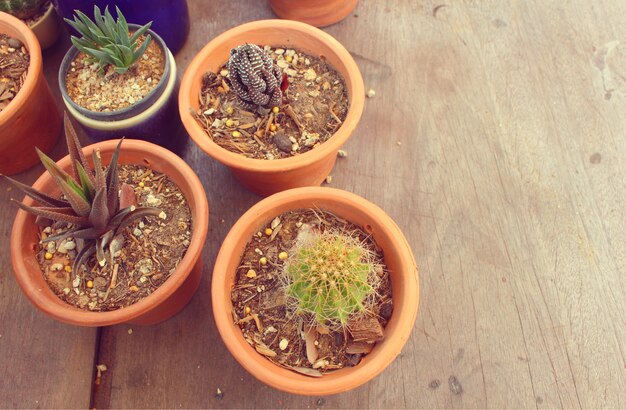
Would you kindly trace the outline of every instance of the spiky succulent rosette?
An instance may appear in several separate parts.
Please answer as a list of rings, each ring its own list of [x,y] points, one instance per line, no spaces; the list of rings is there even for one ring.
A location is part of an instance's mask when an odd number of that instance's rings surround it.
[[[68,174],[43,152],[37,149],[38,154],[43,164],[63,194],[63,199],[55,198],[6,176],[1,175],[17,188],[40,204],[40,206],[30,206],[18,201],[13,200],[20,208],[41,218],[70,225],[69,229],[62,233],[45,238],[43,242],[58,241],[70,237],[82,240],[85,244],[78,252],[73,262],[73,272],[79,273],[81,268],[94,252],[101,267],[112,260],[114,252],[113,245],[123,241],[122,231],[137,219],[148,216],[158,216],[161,210],[151,207],[137,207],[133,204],[135,197],[133,188],[123,183],[120,191],[118,172],[118,160],[122,139],[118,144],[107,168],[103,166],[99,149],[92,150],[93,171],[84,155],[77,136],[66,113],[64,122],[66,138],[72,167],[72,175]]]
[[[115,72],[120,74],[126,72],[145,52],[151,41],[151,35],[147,34],[144,41],[140,44],[139,39],[150,27],[152,22],[140,27],[131,36],[127,22],[120,9],[116,6],[117,20],[116,22],[106,6],[104,16],[98,7],[94,5],[94,17],[93,21],[83,13],[76,9],[74,19],[63,19],[79,33],[82,37],[71,36],[71,42],[80,51],[88,55],[91,61],[96,62],[102,74],[107,66],[112,66]]]
[[[282,81],[282,71],[272,60],[268,53],[258,46],[253,44],[245,44],[231,50],[228,65],[230,83],[233,90],[237,95],[242,106],[247,109],[256,109],[260,107],[267,109],[280,105],[282,101],[281,85]]]

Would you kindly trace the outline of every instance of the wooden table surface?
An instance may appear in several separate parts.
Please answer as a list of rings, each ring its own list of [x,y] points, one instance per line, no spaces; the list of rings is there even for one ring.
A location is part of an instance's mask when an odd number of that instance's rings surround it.
[[[189,306],[176,317],[157,326],[141,327],[123,325],[100,329],[79,328],[56,323],[35,309],[22,294],[11,272],[8,240],[15,212],[6,183],[0,186],[0,236],[6,240],[0,251],[0,407],[269,408],[626,408],[626,3],[619,1],[430,1],[361,1],[352,17],[325,29],[347,47],[360,67],[367,88],[376,90],[375,98],[367,100],[361,123],[346,147],[349,157],[337,161],[331,186],[354,192],[383,207],[397,222],[409,240],[420,269],[421,301],[415,328],[401,356],[380,376],[355,391],[328,397],[301,397],[282,393],[257,382],[231,357],[218,334],[211,314],[210,283],[214,258],[229,228],[245,210],[260,199],[237,183],[227,169],[201,152],[190,140],[185,140],[181,155],[201,177],[209,199],[211,215],[202,285]],[[248,21],[273,17],[264,1],[241,0],[217,1],[190,0],[192,24],[189,40],[176,57],[181,75],[195,54],[210,39],[225,30]],[[61,107],[57,78],[58,66],[70,43],[66,37],[44,55],[46,75]],[[108,367],[97,390],[94,386],[95,365],[102,363]],[[41,166],[18,176],[30,184],[43,172]],[[61,141],[52,153],[55,159],[66,154]],[[221,400],[215,397],[218,387],[223,393]]]

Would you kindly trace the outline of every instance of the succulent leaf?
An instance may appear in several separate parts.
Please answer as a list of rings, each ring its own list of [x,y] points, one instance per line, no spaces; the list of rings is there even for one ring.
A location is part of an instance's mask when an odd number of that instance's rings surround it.
[[[82,249],[78,253],[75,258],[72,267],[72,271],[78,274],[79,270],[88,260],[88,258],[96,252],[95,241],[86,241]]]
[[[88,201],[90,202],[93,200],[95,193],[95,188],[89,175],[82,165],[76,161],[76,166],[80,182],[82,189],[85,194]]]
[[[105,179],[108,196],[107,201],[108,207],[111,214],[115,214],[119,209],[119,200],[118,196],[119,188],[118,163],[117,165],[121,145],[124,139],[123,137],[117,145],[107,169]]]
[[[79,180],[79,176],[77,167],[77,163],[83,167],[92,182],[93,178],[91,170],[84,154],[80,148],[80,143],[77,135],[72,125],[67,112],[64,112],[64,128],[66,136],[66,142],[71,160],[72,168],[75,180]]]
[[[228,66],[230,83],[233,90],[237,95],[242,106],[249,109],[264,108],[270,108],[281,105],[282,95],[281,85],[283,76],[282,71],[273,61],[267,52],[255,44],[245,44],[231,50]]]
[[[52,207],[68,207],[70,206],[68,202],[60,199],[54,198],[18,181],[2,174],[0,176],[10,182],[14,186],[21,191],[27,196],[44,205]]]
[[[89,216],[89,221],[92,226],[97,229],[104,229],[107,225],[110,219],[109,210],[107,206],[106,195],[106,188],[102,188],[97,191],[94,199],[92,204],[91,209]]]
[[[24,210],[37,216],[40,216],[52,220],[69,223],[77,225],[83,225],[87,222],[87,218],[79,216],[63,213],[63,211],[70,208],[44,207],[32,207],[20,202],[13,200],[17,206]]]
[[[141,207],[134,210],[130,212],[124,216],[116,229],[116,232],[121,232],[125,228],[132,223],[137,219],[144,217],[151,216],[157,216],[160,214],[161,210],[157,208],[149,207]]]

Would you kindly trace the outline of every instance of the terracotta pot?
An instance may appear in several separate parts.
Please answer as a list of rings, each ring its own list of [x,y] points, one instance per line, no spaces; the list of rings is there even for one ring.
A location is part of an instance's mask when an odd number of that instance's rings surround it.
[[[40,20],[30,26],[31,29],[35,34],[40,44],[42,49],[46,49],[53,45],[58,40],[60,32],[59,23],[59,18],[54,8],[51,3],[48,9]]]
[[[201,254],[208,230],[208,204],[202,184],[191,168],[180,158],[171,152],[154,144],[138,140],[124,140],[119,159],[119,164],[136,164],[148,166],[157,171],[165,173],[181,190],[191,209],[193,229],[190,244],[187,251],[174,273],[152,294],[132,305],[114,311],[104,312],[85,311],[65,303],[50,290],[36,261],[34,250],[38,240],[34,216],[21,210],[17,213],[11,235],[11,255],[14,272],[19,285],[30,300],[36,307],[53,318],[62,322],[83,326],[104,326],[122,323],[145,324],[154,324],[170,318],[187,304],[199,286],[202,267]],[[118,140],[111,140],[91,145],[83,149],[90,159],[93,148],[100,148],[104,164],[108,164]],[[49,194],[60,194],[50,175],[46,172],[35,183],[33,187]],[[65,171],[70,169],[69,155],[57,162]],[[33,201],[28,198],[23,201],[31,206]]]
[[[194,58],[184,75],[181,85],[179,97],[179,110],[184,126],[191,137],[202,150],[231,169],[237,178],[250,190],[261,195],[267,195],[287,189],[305,186],[319,185],[330,172],[336,160],[337,152],[352,134],[360,119],[364,104],[364,85],[359,69],[348,51],[336,40],[325,32],[304,23],[286,20],[262,20],[241,25],[220,35],[207,44]],[[275,160],[251,159],[225,149],[213,142],[191,114],[190,110],[197,111],[199,106],[198,96],[200,92],[203,75],[208,71],[216,72],[222,64],[228,60],[230,49],[245,43],[292,47],[316,56],[324,56],[328,61],[345,79],[350,100],[349,110],[346,119],[340,128],[328,141],[305,153],[293,157]]]
[[[308,0],[304,1],[300,0],[269,0],[270,6],[275,14],[280,18],[300,21],[318,27],[324,27],[338,22],[344,19],[353,11],[359,0]]]
[[[11,175],[25,170],[40,162],[34,148],[35,146],[47,153],[54,147],[61,131],[61,117],[43,74],[42,58],[41,49],[36,37],[24,22],[6,13],[0,12],[0,33],[4,33],[21,41],[30,54],[30,62],[26,78],[23,86],[15,97],[4,110],[0,111],[0,173]]]
[[[165,62],[164,73],[156,87],[143,98],[131,106],[110,112],[99,112],[89,110],[78,105],[69,97],[65,80],[67,72],[71,67],[71,63],[79,52],[75,46],[71,47],[66,54],[60,66],[58,80],[64,104],[73,117],[83,126],[91,139],[95,141],[100,141],[117,138],[124,136],[128,138],[141,139],[165,145],[175,136],[180,124],[176,102],[176,98],[178,85],[176,61],[163,40],[153,30],[147,30],[153,40],[163,51],[165,55]],[[133,30],[137,30],[140,26],[133,24],[127,24]]]
[[[237,361],[259,380],[275,388],[291,393],[307,395],[328,395],[347,391],[365,383],[380,373],[395,359],[410,336],[416,316],[419,302],[418,272],[410,247],[399,228],[387,214],[377,206],[358,196],[348,192],[330,188],[306,187],[286,191],[271,196],[261,201],[247,211],[237,222],[225,238],[216,260],[212,281],[212,295],[213,311],[219,332],[225,344]],[[385,337],[383,341],[376,344],[372,351],[355,367],[338,370],[318,378],[309,377],[286,369],[274,364],[258,353],[246,342],[238,325],[233,323],[231,292],[234,285],[235,273],[246,245],[252,236],[275,217],[287,210],[317,208],[327,210],[362,227],[369,232],[383,251],[386,263],[391,273],[394,310],[391,318],[384,331]]]

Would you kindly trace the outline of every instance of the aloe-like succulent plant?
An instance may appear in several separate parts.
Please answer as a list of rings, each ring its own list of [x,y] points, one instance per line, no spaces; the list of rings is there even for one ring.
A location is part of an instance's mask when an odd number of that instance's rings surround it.
[[[5,12],[13,15],[23,20],[25,20],[32,17],[40,11],[42,7],[46,0],[0,0],[0,12]]]
[[[87,262],[89,257],[95,253],[99,264],[104,267],[107,260],[111,261],[113,256],[112,246],[115,239],[121,240],[122,231],[134,221],[141,217],[161,215],[160,209],[149,207],[137,207],[133,205],[135,195],[131,186],[122,183],[120,192],[117,162],[122,140],[117,145],[108,167],[103,167],[99,149],[92,150],[93,171],[84,155],[77,136],[66,113],[64,122],[67,144],[72,166],[72,175],[68,174],[43,152],[37,149],[38,154],[44,166],[53,178],[63,194],[63,198],[55,198],[6,176],[1,175],[17,188],[42,206],[29,206],[21,202],[13,200],[20,208],[41,218],[71,225],[68,230],[60,234],[47,237],[44,242],[61,240],[69,237],[84,240],[84,246],[79,250],[73,263],[73,272],[78,273],[80,268]]]
[[[151,35],[147,34],[143,42],[139,45],[139,38],[150,28],[152,21],[141,27],[131,34],[127,22],[120,9],[116,6],[117,20],[116,22],[106,6],[103,15],[98,7],[94,5],[94,21],[77,9],[73,20],[67,19],[64,20],[79,33],[81,37],[72,36],[71,41],[78,50],[88,55],[92,61],[98,64],[101,74],[105,71],[107,66],[112,66],[115,72],[120,74],[126,72],[145,52],[151,41]]]
[[[346,325],[349,316],[366,310],[365,300],[376,291],[369,281],[375,266],[371,252],[364,248],[356,238],[339,233],[326,231],[322,233],[310,233],[292,249],[292,254],[287,260],[284,268],[288,278],[287,294],[297,302],[297,308],[302,312],[312,314],[318,323]]]
[[[242,106],[251,110],[261,107],[266,109],[281,105],[282,99],[282,92],[281,87],[283,80],[282,70],[275,64],[267,52],[255,44],[245,44],[231,50],[228,65],[230,83],[233,90],[237,95]]]

